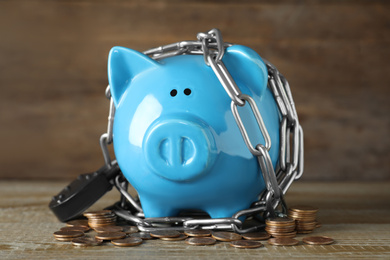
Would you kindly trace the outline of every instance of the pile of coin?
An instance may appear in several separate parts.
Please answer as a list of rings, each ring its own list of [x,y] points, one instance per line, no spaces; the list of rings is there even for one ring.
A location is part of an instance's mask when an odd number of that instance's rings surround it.
[[[268,234],[275,238],[292,238],[296,236],[297,232],[298,231],[295,231],[296,226],[295,221],[294,219],[286,218],[270,218],[265,221],[266,225],[265,230],[266,230]]]
[[[296,224],[296,229],[297,233],[301,234],[305,234],[310,233],[315,229],[318,224],[317,219],[316,221],[317,217],[318,208],[313,207],[309,206],[295,206],[288,209],[288,217],[295,220]]]
[[[100,210],[102,211],[97,211],[85,212],[83,215],[88,218],[88,224],[91,228],[95,229],[96,228],[108,226],[112,226],[116,224],[117,217],[116,216],[111,210]]]
[[[146,240],[159,239],[165,241],[179,241],[183,240],[186,244],[196,246],[209,246],[218,243],[228,242],[230,246],[237,248],[257,248],[265,246],[258,240],[268,240],[268,245],[279,246],[290,246],[297,245],[301,242],[294,238],[298,231],[302,231],[302,228],[312,228],[309,223],[315,221],[317,209],[301,206],[290,208],[289,215],[296,217],[296,220],[289,218],[271,218],[266,220],[266,232],[255,232],[244,234],[238,234],[233,232],[193,229],[182,232],[174,230],[157,230],[150,232],[140,232],[136,226],[118,226],[116,222],[116,215],[111,211],[107,210],[88,212],[84,213],[85,219],[75,220],[67,222],[67,226],[54,233],[54,238],[59,241],[64,242],[71,241],[74,246],[96,246],[104,244],[104,241],[108,241],[115,246],[122,247],[136,246],[140,245]],[[332,238],[321,236],[303,237],[302,242],[306,244],[315,245],[323,245],[330,244],[334,242]],[[298,221],[300,225],[296,231],[298,225],[294,224]],[[89,231],[91,226],[94,231]]]

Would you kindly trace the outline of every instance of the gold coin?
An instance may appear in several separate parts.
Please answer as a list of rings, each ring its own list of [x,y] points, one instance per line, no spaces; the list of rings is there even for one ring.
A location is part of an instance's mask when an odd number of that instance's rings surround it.
[[[184,240],[188,238],[188,236],[184,234],[181,234],[177,237],[160,237],[161,240],[168,241],[177,241]]]
[[[266,240],[270,238],[270,234],[269,234],[265,232],[252,232],[250,233],[242,234],[242,237],[247,240]]]
[[[270,245],[281,246],[291,246],[296,245],[300,242],[299,241],[293,238],[284,238],[278,237],[280,238],[272,238],[268,240],[268,242]]]
[[[139,231],[137,226],[122,226],[123,230],[123,232],[125,232],[127,234],[137,233]]]
[[[318,223],[315,221],[306,221],[296,220],[296,225],[299,226],[299,225],[304,226],[313,226],[314,224],[314,226]]]
[[[287,225],[288,226],[296,224],[294,219],[286,218],[269,218],[264,222],[268,225],[272,225],[279,226]]]
[[[102,233],[98,233],[95,237],[96,239],[107,240],[112,240],[121,239],[125,237],[126,237],[126,233],[122,232],[104,232]]]
[[[299,212],[313,213],[317,213],[318,212],[318,208],[310,206],[302,205],[298,205],[296,206],[290,207],[290,209],[288,210]]]
[[[88,220],[91,221],[95,221],[110,220],[114,220],[118,217],[117,216],[113,214],[111,215],[103,216],[99,216],[89,217]]]
[[[297,234],[308,234],[313,232],[313,230],[297,230]]]
[[[56,237],[54,238],[58,241],[65,242],[69,242],[73,240],[74,239],[76,238],[70,237]]]
[[[110,226],[115,226],[116,224],[116,222],[107,222],[99,223],[89,222],[89,226],[108,226],[112,225]]]
[[[103,240],[98,239],[89,237],[84,236],[86,237],[73,238],[75,239],[71,240],[73,245],[76,246],[86,247],[89,246],[97,246],[102,244]]]
[[[134,233],[129,236],[133,237],[137,237],[140,238],[144,240],[150,240],[154,238],[151,236],[149,232],[137,232],[139,233]]]
[[[317,214],[317,212],[315,211],[302,211],[304,210],[299,211],[290,208],[288,211],[288,214],[296,215],[301,216],[305,216],[309,217]]]
[[[94,230],[99,233],[106,232],[122,232],[123,230],[123,228],[119,226],[102,226],[100,227],[95,227]]]
[[[158,230],[150,232],[150,236],[158,238],[166,238],[179,237],[180,235],[181,234],[177,231],[173,230]]]
[[[317,221],[316,222],[316,228],[318,228],[322,227],[322,223]]]
[[[223,231],[221,232],[214,232],[212,233],[212,237],[216,239],[221,241],[228,242],[242,239],[242,236],[236,233]]]
[[[89,218],[88,223],[101,223],[114,222],[118,219],[115,217],[111,217],[113,218],[104,218],[90,219]]]
[[[99,216],[103,216],[112,214],[114,213],[110,210],[101,210],[99,211],[92,211],[83,213],[84,216],[89,218],[90,217]]]
[[[263,244],[261,242],[246,240],[238,240],[230,242],[230,246],[238,248],[256,248],[263,247]]]
[[[126,247],[135,246],[139,245],[143,243],[143,240],[141,238],[135,237],[127,237],[127,238],[115,240],[112,240],[111,243],[117,246]]]
[[[59,230],[64,231],[77,231],[86,232],[90,230],[90,228],[85,226],[65,226],[67,227],[63,227]]]
[[[293,231],[293,232],[280,233],[276,233],[276,232],[271,234],[273,238],[274,237],[276,238],[279,237],[289,237],[291,238],[296,237],[297,231]]]
[[[334,240],[332,238],[324,236],[313,236],[309,237],[304,237],[302,240],[304,243],[312,245],[326,245],[334,243]]]
[[[277,227],[272,228],[267,226],[265,229],[268,233],[277,232],[291,232],[295,230],[295,226],[286,228],[275,228]]]
[[[216,239],[215,239],[211,237],[189,237],[191,238],[187,238],[185,241],[187,244],[196,246],[207,245],[212,245],[216,243]]]
[[[191,237],[206,237],[211,235],[211,231],[207,230],[198,229],[195,229],[191,230],[186,230],[185,229],[184,234]]]
[[[79,237],[84,235],[84,232],[80,231],[57,231],[53,233],[56,238],[72,238]]]
[[[88,227],[88,220],[84,219],[80,219],[76,220],[73,220],[66,223],[67,226],[83,226]]]

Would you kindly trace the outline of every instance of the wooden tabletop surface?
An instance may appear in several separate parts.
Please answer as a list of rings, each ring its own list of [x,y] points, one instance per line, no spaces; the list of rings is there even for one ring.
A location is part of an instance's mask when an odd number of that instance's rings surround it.
[[[298,182],[293,184],[286,197],[288,205],[300,204],[316,206],[320,209],[318,215],[319,221],[323,224],[321,228],[315,230],[311,235],[323,235],[331,237],[336,240],[334,244],[325,246],[313,246],[301,244],[291,247],[278,247],[269,245],[265,242],[264,247],[256,249],[236,249],[231,247],[225,242],[219,242],[215,245],[198,247],[187,245],[183,241],[171,242],[156,240],[150,240],[137,247],[117,248],[110,244],[106,244],[97,247],[83,248],[75,248],[68,242],[59,242],[54,239],[53,233],[65,225],[58,221],[48,207],[51,196],[56,194],[68,183],[64,182],[29,182],[1,181],[0,186],[0,259],[131,259],[177,259],[182,258],[189,259],[243,259],[266,258],[270,259],[281,258],[369,258],[390,258],[390,187],[389,183],[320,183]],[[115,202],[120,196],[114,189],[97,202],[91,209],[101,209]],[[297,239],[301,241],[304,235],[298,235]]]

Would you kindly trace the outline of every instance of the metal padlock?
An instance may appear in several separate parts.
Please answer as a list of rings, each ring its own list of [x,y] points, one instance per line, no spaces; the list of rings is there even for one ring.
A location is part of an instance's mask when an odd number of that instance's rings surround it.
[[[87,209],[91,206],[105,194],[112,189],[114,184],[113,179],[121,173],[118,164],[114,161],[110,168],[106,165],[105,165],[93,173],[81,174],[60,192],[52,198],[49,207],[61,222],[65,222],[79,216]]]

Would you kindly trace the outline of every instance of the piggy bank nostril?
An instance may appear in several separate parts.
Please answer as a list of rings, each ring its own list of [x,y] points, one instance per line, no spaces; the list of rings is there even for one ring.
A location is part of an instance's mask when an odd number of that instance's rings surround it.
[[[188,96],[189,95],[191,94],[191,89],[187,88],[184,90],[184,94]]]

